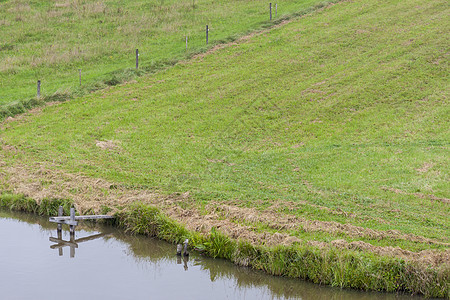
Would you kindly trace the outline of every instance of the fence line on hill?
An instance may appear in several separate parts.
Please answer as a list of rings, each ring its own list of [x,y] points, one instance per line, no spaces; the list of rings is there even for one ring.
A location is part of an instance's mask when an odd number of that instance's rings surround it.
[[[135,69],[139,71],[139,49],[135,49]],[[42,81],[40,80],[41,79],[37,80],[37,91],[36,96],[39,100],[41,97],[41,85]],[[206,41],[206,45],[210,44],[209,43],[209,25],[206,25],[206,37],[205,35]],[[270,1],[269,6],[269,20],[272,21],[272,4]],[[82,85],[82,76],[81,69],[82,68],[78,69],[79,77],[79,82],[80,88]],[[186,53],[188,50],[188,36],[185,36],[186,49]],[[275,16],[277,16],[277,4],[275,4]],[[193,8],[195,8],[195,0],[193,0]]]

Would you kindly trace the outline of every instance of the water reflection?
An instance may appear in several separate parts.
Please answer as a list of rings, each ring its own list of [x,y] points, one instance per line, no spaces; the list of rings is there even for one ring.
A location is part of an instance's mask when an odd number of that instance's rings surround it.
[[[64,291],[66,278],[55,279],[54,274],[58,274],[70,268],[73,284],[82,287],[66,297],[66,299],[78,299],[85,296],[113,299],[169,299],[181,297],[188,299],[331,299],[339,300],[344,299],[412,299],[407,295],[399,295],[383,293],[369,293],[321,286],[295,279],[275,277],[248,268],[236,266],[227,261],[204,257],[194,251],[188,256],[176,256],[176,246],[150,238],[139,236],[131,236],[109,226],[100,226],[93,223],[85,222],[77,226],[77,231],[72,235],[66,230],[55,231],[56,224],[48,222],[46,219],[27,214],[12,214],[0,211],[0,240],[10,242],[0,243],[0,290],[7,299],[32,299],[45,298],[48,282],[52,282],[52,286]],[[29,224],[40,224],[31,226],[34,231],[27,237],[21,228],[19,237],[27,240],[28,247],[36,247],[35,256],[28,261],[19,253],[9,253],[16,251],[1,248],[15,242],[2,228],[8,228],[8,224],[2,222],[2,218],[14,219]],[[16,296],[17,291],[9,287],[17,284],[16,280],[36,280],[36,285],[27,294]],[[56,259],[53,250],[49,250],[49,239],[53,244],[50,248],[59,250],[59,256],[63,256],[63,248],[70,247],[70,261]],[[35,230],[40,230],[45,249],[38,248]],[[35,274],[22,268],[37,264],[42,264],[35,268],[40,270]],[[13,261],[11,267],[6,264],[6,259]],[[13,276],[7,272],[21,272]],[[21,269],[17,264],[24,264]],[[78,254],[75,258],[75,248]],[[54,282],[60,280],[59,285]]]
[[[177,255],[177,264],[182,264],[182,260],[183,262],[183,266],[185,271],[188,271],[188,264],[187,264],[189,260],[189,256],[184,255],[184,256]]]

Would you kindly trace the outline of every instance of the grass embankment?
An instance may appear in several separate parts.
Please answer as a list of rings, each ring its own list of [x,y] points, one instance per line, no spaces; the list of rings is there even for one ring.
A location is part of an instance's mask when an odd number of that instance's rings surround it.
[[[225,239],[225,253],[218,255],[239,262],[238,253],[246,253],[248,264],[275,274],[296,276],[334,285],[366,289],[404,290],[448,298],[449,261],[433,265],[419,259],[407,260],[396,252],[386,256],[390,246],[417,256],[448,253],[450,238],[448,165],[448,47],[445,34],[450,26],[446,18],[449,8],[445,1],[361,1],[342,3],[230,46],[127,85],[116,87],[59,105],[45,108],[42,112],[4,124],[1,135],[3,151],[1,158],[2,190],[21,191],[21,185],[13,180],[18,166],[41,179],[33,180],[33,176],[25,177],[23,184],[34,184],[34,189],[43,190],[59,184],[56,179],[46,180],[46,174],[63,171],[111,181],[111,189],[102,189],[103,197],[121,190],[148,190],[163,195],[190,191],[189,197],[173,202],[177,209],[167,214],[184,222],[191,235],[195,231],[188,213],[195,213],[207,223],[233,225],[259,236],[284,235],[295,239],[291,246],[271,248],[225,238],[218,232],[198,238],[211,239],[216,233]],[[168,240],[178,239],[177,229],[169,226],[175,235]],[[157,235],[165,226],[155,225]],[[78,197],[78,191],[75,187],[70,193]],[[198,243],[207,246],[212,240]]]
[[[15,0],[0,2],[0,107],[0,118],[22,112],[40,103],[35,100],[37,80],[42,80],[42,100],[51,101],[66,100],[90,91],[117,84],[141,74],[151,72],[207,49],[205,41],[205,25],[210,25],[209,46],[234,39],[239,36],[271,24],[269,17],[268,2],[250,1],[165,0],[149,2],[141,0],[135,1],[98,1],[94,0],[74,1],[26,1]],[[301,13],[322,1],[318,0],[295,1],[285,0],[278,3],[278,13],[273,12],[273,22],[277,22],[296,13]],[[134,71],[136,48],[140,49],[139,72]],[[79,86],[78,69],[82,69],[82,87]],[[184,41],[188,35],[188,50]]]

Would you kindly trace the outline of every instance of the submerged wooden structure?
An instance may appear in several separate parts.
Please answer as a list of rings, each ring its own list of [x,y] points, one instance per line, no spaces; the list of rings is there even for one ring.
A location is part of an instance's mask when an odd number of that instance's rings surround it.
[[[50,217],[48,221],[58,223],[58,230],[62,230],[62,224],[66,224],[69,225],[71,235],[75,232],[75,226],[79,225],[78,224],[78,221],[83,220],[107,219],[111,219],[115,217],[112,216],[106,215],[91,215],[79,216],[75,216],[75,209],[72,207],[70,210],[70,216],[63,216],[63,208],[64,207],[60,206],[58,212],[58,216],[56,217]]]

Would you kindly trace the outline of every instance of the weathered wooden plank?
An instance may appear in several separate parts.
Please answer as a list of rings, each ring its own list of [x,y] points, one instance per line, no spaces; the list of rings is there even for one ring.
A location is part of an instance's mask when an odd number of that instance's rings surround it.
[[[67,219],[58,219],[49,218],[50,223],[51,222],[55,222],[59,224],[66,224],[76,226],[78,225],[78,222],[76,221],[71,221],[69,216],[68,218],[67,216]],[[61,217],[55,217],[57,218],[61,218]],[[65,217],[62,217],[63,218]]]
[[[115,218],[112,216],[106,215],[88,215],[84,216],[74,216],[75,222],[71,221],[71,220],[70,216],[66,216],[50,217],[49,220],[51,222],[62,223],[70,225],[78,225],[77,221],[84,220],[106,219],[110,219]]]
[[[75,220],[81,220],[98,219],[109,219],[114,218],[113,216],[105,215],[86,215],[84,216],[75,216]],[[51,217],[48,219],[57,220],[70,220],[70,216],[63,216],[59,217]]]
[[[58,216],[61,216],[59,217],[63,216],[63,206],[59,206],[58,212]],[[59,223],[57,225],[57,230],[61,231],[62,229],[62,225],[63,224]]]

